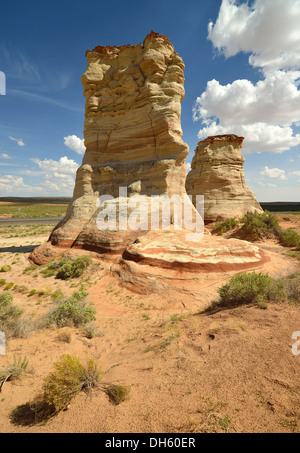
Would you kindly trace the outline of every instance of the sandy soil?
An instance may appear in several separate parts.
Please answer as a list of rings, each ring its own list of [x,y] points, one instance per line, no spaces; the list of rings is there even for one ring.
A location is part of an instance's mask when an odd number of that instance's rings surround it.
[[[27,357],[29,361],[27,373],[19,380],[5,383],[0,396],[0,432],[110,432],[170,432],[300,432],[300,357],[292,354],[292,333],[300,330],[300,307],[286,303],[270,303],[266,311],[255,307],[241,307],[209,315],[200,315],[196,302],[185,309],[179,299],[154,296],[142,296],[120,287],[118,281],[110,275],[108,262],[97,262],[80,278],[65,282],[52,277],[44,278],[38,268],[29,275],[22,273],[29,265],[28,254],[2,253],[0,257],[0,266],[11,264],[12,270],[0,275],[6,281],[51,293],[59,289],[67,295],[83,285],[97,309],[97,325],[101,335],[88,340],[81,329],[69,328],[36,330],[27,339],[12,339],[8,342],[6,356],[0,356],[0,367],[11,363],[14,357]],[[97,360],[105,372],[104,381],[131,385],[130,398],[118,406],[112,405],[105,394],[99,390],[90,396],[82,393],[73,400],[68,409],[46,423],[29,426],[12,425],[8,417],[12,409],[31,400],[40,393],[43,381],[61,355],[66,353],[78,356],[84,361],[87,357]],[[14,301],[36,320],[53,306],[50,295],[32,296],[14,293]],[[271,251],[278,260],[285,259],[286,266],[281,266],[282,275],[300,269],[299,261],[284,255],[285,249],[273,241],[269,240],[259,244],[263,249]],[[209,301],[216,296],[217,290],[230,276],[210,275],[203,282],[203,290]],[[38,237],[16,238],[20,244],[37,243],[46,239],[46,235]],[[70,343],[61,341],[61,332],[68,332],[71,337]],[[284,221],[287,227],[300,228],[298,221]],[[7,239],[1,239],[0,248],[9,243]]]

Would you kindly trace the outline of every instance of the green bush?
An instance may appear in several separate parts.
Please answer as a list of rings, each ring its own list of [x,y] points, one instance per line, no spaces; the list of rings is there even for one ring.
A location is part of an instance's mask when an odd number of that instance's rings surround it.
[[[62,291],[58,290],[56,291],[51,295],[51,299],[54,301],[56,301],[56,300],[64,297],[64,293],[63,295]]]
[[[76,327],[86,324],[96,319],[95,314],[96,314],[96,310],[94,306],[86,301],[88,293],[84,292],[74,292],[70,297],[66,298],[60,302],[58,304],[48,315],[48,324],[55,324],[59,327],[74,325]]]
[[[228,282],[218,289],[219,299],[212,303],[212,304],[207,311],[212,311],[224,308],[229,308],[240,306],[242,305],[255,304],[261,308],[267,308],[266,302],[270,300],[277,301],[283,300],[287,297],[284,282],[274,279],[267,274],[251,272],[253,273],[243,273],[233,276]]]
[[[98,384],[101,378],[102,374],[101,368],[98,367],[96,363],[90,360],[85,368],[78,358],[67,354],[62,356],[58,362],[54,364],[54,371],[44,380],[44,401],[55,408],[55,411],[58,412],[66,408],[72,399],[84,389],[89,390]]]
[[[105,392],[108,396],[110,400],[114,405],[117,405],[129,398],[130,388],[129,386],[119,385],[111,384],[113,385],[110,385],[106,388]]]
[[[6,284],[6,280],[4,279],[0,279],[0,287],[5,285]]]
[[[4,291],[7,291],[11,289],[14,285],[14,284],[15,283],[11,282],[9,283],[5,286]]]
[[[22,315],[23,311],[24,310],[20,308],[15,305],[13,305],[13,295],[9,292],[4,293],[0,294],[0,324],[2,324],[9,321],[10,320],[16,319]]]
[[[17,407],[10,413],[10,419],[13,424],[27,426],[46,421],[57,414],[62,410],[66,409],[70,402],[75,397],[82,391],[90,393],[94,387],[103,391],[109,396],[110,401],[114,404],[119,404],[123,401],[128,398],[130,387],[112,384],[107,384],[100,382],[103,374],[101,369],[94,360],[88,360],[86,365],[83,365],[78,357],[65,354],[53,366],[53,371],[45,378],[42,394],[37,397],[32,401]]]
[[[275,214],[267,212],[260,213],[258,212],[254,212],[252,213],[248,212],[241,220],[243,225],[240,231],[249,237],[249,239],[255,240],[277,236],[278,238],[282,233],[282,229],[279,225],[279,221]]]
[[[287,277],[286,277],[281,281],[284,283],[287,296],[288,300],[292,302],[297,304],[300,303],[300,272],[294,274],[292,274]]]
[[[34,264],[26,268],[25,269],[23,272],[23,274],[30,274],[35,270],[39,267],[38,266]]]
[[[92,263],[92,259],[89,257],[79,257],[72,261],[62,258],[51,263],[41,273],[46,277],[48,277],[56,275],[56,278],[62,279],[64,280],[81,276],[85,269]]]
[[[0,268],[0,272],[7,272],[11,270],[11,266],[9,265],[5,265]]]
[[[235,217],[233,218],[228,218],[221,222],[217,223],[216,224],[213,229],[212,232],[214,234],[220,235],[238,226],[238,221]]]
[[[11,337],[20,338],[25,338],[32,329],[32,327],[29,321],[21,318],[24,310],[17,306],[13,304],[13,296],[9,291],[4,293],[0,294],[0,330],[4,332],[7,338]]]
[[[280,234],[279,240],[282,245],[286,247],[300,247],[300,236],[292,229],[287,229]]]
[[[267,274],[251,272],[253,273],[244,273],[236,275],[230,279],[230,281],[218,289],[221,304],[234,306],[235,305],[240,305],[261,302],[267,300],[282,300],[285,296],[284,285],[278,282]]]
[[[87,267],[92,263],[92,259],[89,257],[82,257],[75,259],[76,260],[64,264],[59,270],[57,274],[57,278],[63,279],[65,280],[71,278],[76,278],[82,275],[82,274]]]

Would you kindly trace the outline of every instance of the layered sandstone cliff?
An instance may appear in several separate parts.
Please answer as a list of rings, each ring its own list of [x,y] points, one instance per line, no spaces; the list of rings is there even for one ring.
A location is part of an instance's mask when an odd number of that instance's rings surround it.
[[[192,195],[194,204],[196,195],[204,195],[204,218],[205,222],[210,222],[236,216],[241,217],[248,212],[258,211],[262,210],[252,190],[246,185],[243,165],[245,160],[241,152],[242,143],[245,138],[232,135],[221,135],[209,137],[198,143],[192,163],[191,170],[187,176],[186,187],[188,194]]]

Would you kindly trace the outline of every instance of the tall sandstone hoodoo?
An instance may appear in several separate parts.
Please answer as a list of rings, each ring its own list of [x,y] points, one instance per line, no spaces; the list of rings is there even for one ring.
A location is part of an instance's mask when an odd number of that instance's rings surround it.
[[[185,184],[186,176],[185,159],[188,153],[188,147],[182,140],[181,117],[181,102],[184,96],[184,63],[166,36],[151,32],[141,44],[135,45],[98,47],[86,53],[88,65],[82,80],[86,102],[84,133],[86,150],[81,167],[77,171],[74,193],[65,217],[54,229],[47,243],[36,248],[30,256],[31,260],[39,264],[61,256],[87,254],[112,260],[111,272],[124,285],[141,292],[161,292],[164,288],[169,292],[172,287],[186,294],[201,294],[201,273],[235,271],[260,266],[268,259],[258,247],[242,240],[217,238],[206,234],[198,243],[186,238],[191,231],[176,229],[173,210],[166,211],[172,227],[166,232],[162,227],[147,230],[147,228],[136,230],[120,228],[120,223],[113,229],[100,229],[96,219],[103,209],[97,202],[100,196],[111,196],[121,212],[126,207],[126,215],[130,215],[129,203],[137,194],[148,198],[160,195],[179,196],[180,204],[186,194]],[[127,191],[126,196],[120,195],[120,187]],[[194,216],[197,211],[191,206]]]
[[[204,195],[204,219],[207,223],[232,217],[241,217],[248,212],[263,211],[254,194],[250,188],[246,185],[243,165],[245,160],[241,152],[242,145],[244,138],[232,134],[228,135],[223,135],[211,136],[199,142],[192,161],[191,170],[187,176],[186,185],[187,194],[192,195],[194,204],[197,195]]]
[[[56,247],[83,248],[101,253],[120,253],[141,234],[141,232],[123,231],[98,231],[96,220],[99,210],[96,203],[100,195],[112,195],[122,204],[128,201],[118,199],[120,187],[126,187],[128,198],[135,194],[150,196],[165,194],[169,196],[186,194],[185,188],[186,170],[185,159],[188,153],[188,145],[182,141],[181,118],[181,103],[184,97],[184,64],[167,37],[151,32],[145,39],[143,44],[119,46],[97,46],[94,50],[86,52],[88,64],[82,79],[86,101],[84,132],[86,150],[81,166],[77,172],[74,193],[65,218],[57,225],[50,237],[50,243]],[[35,255],[47,253],[49,259],[52,254],[48,243],[48,251],[44,248],[35,250]]]

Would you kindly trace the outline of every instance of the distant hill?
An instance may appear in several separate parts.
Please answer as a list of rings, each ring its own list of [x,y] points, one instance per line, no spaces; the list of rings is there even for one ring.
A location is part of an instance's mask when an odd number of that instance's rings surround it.
[[[272,212],[280,212],[284,211],[291,212],[295,211],[296,212],[300,212],[300,202],[260,202],[261,207],[265,210]]]

